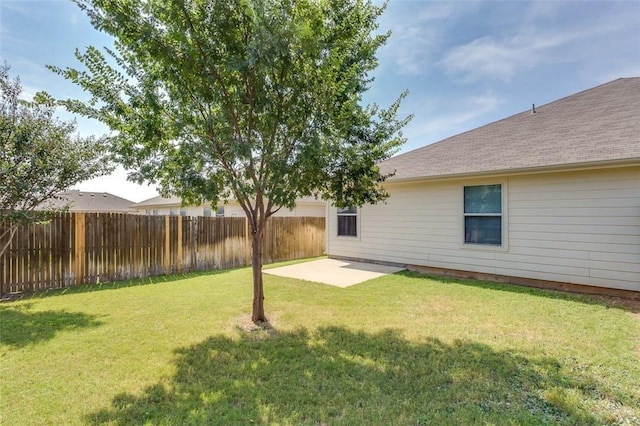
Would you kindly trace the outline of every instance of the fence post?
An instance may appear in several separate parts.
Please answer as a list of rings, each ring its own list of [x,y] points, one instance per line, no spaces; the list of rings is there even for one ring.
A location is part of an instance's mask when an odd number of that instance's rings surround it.
[[[191,234],[192,244],[192,248],[191,253],[192,251],[191,263],[190,267],[192,271],[199,270],[198,259],[198,246],[199,242],[198,237],[198,230],[200,225],[201,217],[192,217],[192,230]]]
[[[247,216],[242,223],[240,218],[194,218],[176,217],[178,224],[174,229],[171,216],[136,216],[130,234],[117,236],[122,227],[129,229],[123,220],[107,221],[108,217],[94,213],[66,213],[60,216],[60,223],[45,232],[33,232],[27,227],[21,227],[12,244],[13,251],[5,253],[0,259],[0,291],[5,294],[11,291],[25,291],[32,281],[38,289],[55,285],[59,287],[82,285],[101,280],[122,278],[111,271],[126,270],[129,264],[135,263],[135,275],[141,278],[163,273],[214,268],[225,268],[251,264],[251,224]],[[284,260],[302,256],[316,256],[322,254],[325,238],[325,218],[275,218],[269,220],[269,230],[265,235],[264,258],[271,262]],[[40,264],[35,249],[45,250],[45,260]],[[131,250],[132,258],[128,259],[126,255],[127,250]]]
[[[84,277],[85,243],[85,213],[74,213],[75,243],[74,257],[75,263],[75,284],[79,285],[83,284]]]
[[[170,236],[170,217],[167,215],[165,215],[165,236],[164,259],[164,264],[165,274],[170,274],[170,247],[171,243]]]
[[[177,231],[177,271],[179,274],[182,270],[183,257],[182,246],[182,228],[183,216],[178,216]]]

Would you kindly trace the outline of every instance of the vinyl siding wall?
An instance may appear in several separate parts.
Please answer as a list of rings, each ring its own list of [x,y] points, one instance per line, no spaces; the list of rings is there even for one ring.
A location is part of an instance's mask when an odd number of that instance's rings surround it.
[[[315,203],[317,204],[305,203],[299,203],[294,210],[284,209],[284,208],[277,212],[274,216],[279,217],[288,216],[325,217],[325,204]]]
[[[293,217],[297,216],[316,217],[324,217],[326,208],[324,203],[322,204],[299,203],[295,209],[287,209],[283,208],[273,215],[276,217]],[[225,217],[244,217],[245,215],[244,211],[240,205],[235,203],[224,204],[225,210]]]
[[[359,209],[359,237],[337,237],[336,209],[330,207],[327,223],[327,251],[329,255],[434,267],[640,291],[640,167],[587,171],[409,184],[388,184],[391,196],[386,203]],[[468,185],[503,184],[503,247],[465,245],[463,227],[463,186]]]
[[[273,216],[280,217],[300,216],[315,217],[325,217],[325,204],[315,203],[299,203],[295,209],[291,210],[283,208]],[[145,207],[138,207],[138,212],[145,215],[147,211],[151,212],[156,209],[158,215],[170,215],[172,208],[177,210],[179,216],[180,206]],[[224,217],[245,217],[244,211],[239,204],[235,203],[223,204],[225,210]],[[204,216],[203,206],[186,206],[186,216]],[[212,216],[215,216],[215,211],[212,211]]]

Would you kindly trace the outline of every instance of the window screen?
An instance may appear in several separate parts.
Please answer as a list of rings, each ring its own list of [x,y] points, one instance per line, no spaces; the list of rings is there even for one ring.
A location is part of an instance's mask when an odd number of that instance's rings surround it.
[[[497,184],[493,185],[468,186],[464,187],[464,211],[465,243],[498,246],[502,245],[502,185]]]
[[[338,209],[337,213],[338,231],[337,236],[350,236],[357,237],[357,208],[351,208]]]

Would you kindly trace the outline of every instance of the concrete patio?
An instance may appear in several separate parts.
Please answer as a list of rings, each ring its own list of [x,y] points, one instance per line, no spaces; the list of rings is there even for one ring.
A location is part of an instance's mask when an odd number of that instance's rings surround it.
[[[376,278],[401,271],[404,268],[393,267],[385,265],[368,263],[347,261],[334,259],[321,259],[277,268],[265,269],[263,272],[267,274],[322,283],[344,288]]]

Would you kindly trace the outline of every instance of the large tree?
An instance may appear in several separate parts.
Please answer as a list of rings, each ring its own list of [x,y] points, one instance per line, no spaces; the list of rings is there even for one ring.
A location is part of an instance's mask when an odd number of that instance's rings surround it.
[[[214,205],[231,197],[240,202],[251,227],[254,294],[252,320],[257,323],[265,321],[262,273],[262,239],[267,219],[281,208],[293,208],[298,197],[314,195],[331,200],[337,207],[358,206],[383,200],[388,196],[381,184],[387,176],[380,173],[377,163],[393,154],[404,140],[400,131],[408,120],[395,118],[404,93],[387,109],[363,104],[362,97],[372,80],[370,73],[377,65],[376,50],[385,43],[390,34],[376,34],[377,20],[383,10],[367,1],[353,0],[75,0],[88,15],[94,27],[114,37],[115,49],[90,47],[76,54],[84,69],[50,67],[82,87],[93,96],[89,102],[70,100],[62,102],[72,111],[101,120],[113,129],[113,147],[124,167],[135,171],[130,178],[159,184],[162,193],[180,196],[186,204],[208,201]]]
[[[64,209],[64,203],[57,202],[58,194],[76,184],[109,171],[109,163],[102,154],[106,153],[104,144],[92,137],[84,138],[77,136],[75,123],[62,121],[55,117],[55,100],[44,92],[37,93],[32,101],[20,100],[22,90],[18,76],[12,80],[9,75],[9,65],[0,65],[0,258],[6,250],[19,226],[45,220],[55,213]]]

